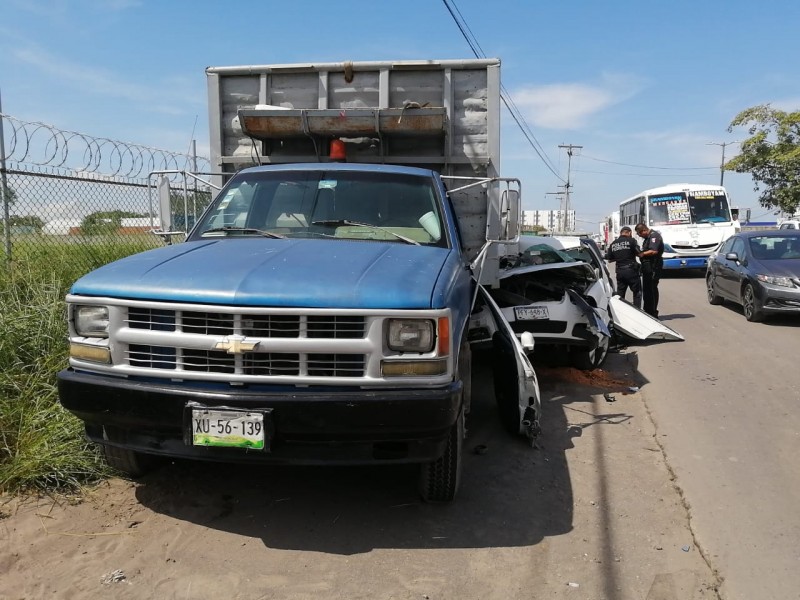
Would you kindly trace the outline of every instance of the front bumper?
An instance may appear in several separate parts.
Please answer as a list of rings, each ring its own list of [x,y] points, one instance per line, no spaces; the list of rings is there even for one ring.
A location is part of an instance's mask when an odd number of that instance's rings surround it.
[[[665,258],[663,260],[663,270],[680,269],[705,269],[707,266],[708,256],[703,256],[701,257],[687,257]]]
[[[449,431],[461,410],[461,381],[442,388],[374,390],[356,388],[232,387],[225,385],[132,380],[86,373],[67,369],[57,374],[60,404],[85,422],[88,439],[94,442],[115,445],[143,453],[229,462],[266,462],[284,464],[369,464],[377,461],[402,463],[433,461],[443,453]],[[210,407],[227,407],[251,410],[270,409],[270,428],[273,432],[269,452],[239,449],[192,446],[184,443],[184,412],[188,402],[197,402]],[[124,436],[109,436],[108,430],[125,432]]]
[[[772,314],[800,314],[800,288],[791,288],[757,282],[756,289],[756,294],[760,302],[761,308],[764,312]]]

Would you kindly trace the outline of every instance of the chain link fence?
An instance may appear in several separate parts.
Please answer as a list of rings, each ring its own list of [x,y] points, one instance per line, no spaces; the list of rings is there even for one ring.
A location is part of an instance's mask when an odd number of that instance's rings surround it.
[[[210,170],[209,160],[205,157],[162,150],[64,130],[38,122],[28,122],[0,113],[0,218],[2,222],[2,252],[7,264],[17,261],[30,261],[40,264],[62,264],[66,258],[77,270],[85,272],[123,256],[184,239],[181,233],[187,231],[211,200],[214,190],[199,175]]]

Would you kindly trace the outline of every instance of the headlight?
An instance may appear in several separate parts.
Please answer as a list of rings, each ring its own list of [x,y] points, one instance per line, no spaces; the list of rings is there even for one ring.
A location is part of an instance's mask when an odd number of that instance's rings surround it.
[[[433,349],[435,341],[435,326],[433,320],[413,319],[388,319],[387,344],[391,350],[399,352],[411,352],[424,353],[429,352]]]
[[[756,277],[760,282],[762,282],[774,285],[786,287],[794,287],[792,280],[788,277],[779,277],[767,275],[757,274]]]
[[[74,325],[77,334],[84,337],[93,337],[108,338],[109,314],[108,308],[104,306],[99,306],[79,305],[74,307],[73,311]]]

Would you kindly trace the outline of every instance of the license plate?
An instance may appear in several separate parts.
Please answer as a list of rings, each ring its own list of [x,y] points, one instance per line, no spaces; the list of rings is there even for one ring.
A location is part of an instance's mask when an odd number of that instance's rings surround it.
[[[525,307],[515,307],[515,316],[517,320],[530,320],[549,319],[549,314],[547,306],[527,306]]]
[[[228,410],[202,409],[192,408],[191,416],[192,445],[199,446],[232,447],[259,450],[265,449],[265,426],[263,413],[259,412]]]

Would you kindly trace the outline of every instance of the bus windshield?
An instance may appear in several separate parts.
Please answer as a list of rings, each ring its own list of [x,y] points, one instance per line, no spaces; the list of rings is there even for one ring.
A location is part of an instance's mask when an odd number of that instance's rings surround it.
[[[649,196],[649,224],[657,226],[664,225],[714,223],[726,223],[731,221],[730,209],[727,197],[723,190],[697,190],[699,191],[678,192],[666,194],[655,195]]]

